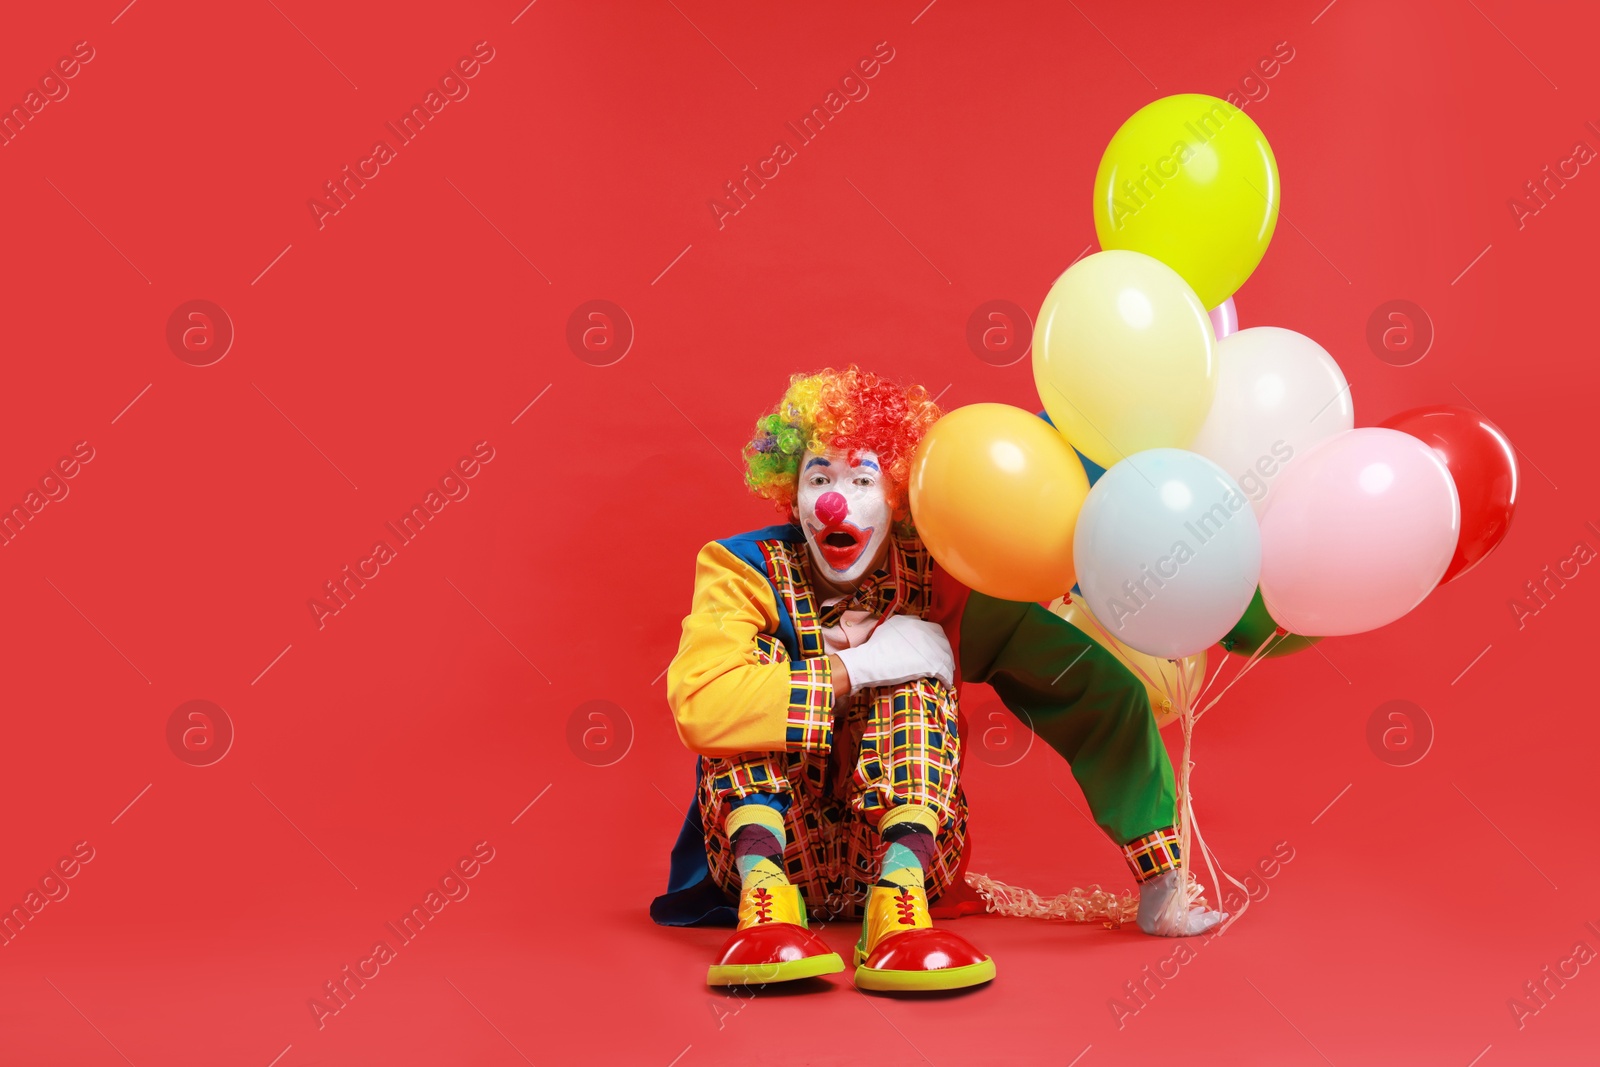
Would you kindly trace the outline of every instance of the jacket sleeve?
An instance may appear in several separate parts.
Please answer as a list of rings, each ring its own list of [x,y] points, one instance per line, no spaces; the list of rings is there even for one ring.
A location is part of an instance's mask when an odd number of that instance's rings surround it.
[[[702,549],[697,558],[692,610],[683,622],[680,647],[667,671],[668,699],[681,741],[694,752],[713,757],[746,752],[804,750],[826,753],[833,743],[833,681],[827,656],[791,662],[783,645],[773,635],[779,623],[774,593],[766,578],[715,541]]]

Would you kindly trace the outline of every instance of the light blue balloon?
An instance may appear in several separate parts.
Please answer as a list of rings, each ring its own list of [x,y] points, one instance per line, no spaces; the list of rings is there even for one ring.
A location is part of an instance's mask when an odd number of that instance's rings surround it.
[[[1233,478],[1211,460],[1183,449],[1160,448],[1137,453],[1113,465],[1090,491],[1077,521],[1073,555],[1082,596],[1097,620],[1117,639],[1144,653],[1165,658],[1181,658],[1204,650],[1228,633],[1248,608],[1260,577],[1261,535],[1253,509]]]

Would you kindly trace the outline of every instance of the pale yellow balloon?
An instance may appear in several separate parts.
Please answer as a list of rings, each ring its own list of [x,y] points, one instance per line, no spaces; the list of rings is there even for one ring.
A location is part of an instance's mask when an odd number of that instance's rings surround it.
[[[925,435],[914,456],[909,481],[909,497],[914,526],[934,559],[964,585],[997,598],[1020,601],[1046,601],[1074,585],[1073,540],[1078,514],[1089,490],[1087,475],[1065,440],[1034,414],[1005,404],[981,403],[958,408],[944,415]]]
[[[1178,719],[1177,695],[1180,678],[1192,694],[1198,694],[1207,666],[1207,655],[1204,650],[1179,660],[1167,660],[1140,652],[1118,641],[1094,623],[1094,617],[1085,604],[1076,599],[1059,598],[1050,605],[1050,610],[1086,634],[1109,651],[1144,683],[1158,728],[1162,728]],[[1140,676],[1141,669],[1148,678]]]
[[[1207,417],[1216,386],[1215,336],[1206,310],[1191,288],[1172,268],[1142,253],[1114,249],[1088,256],[1070,267],[1050,288],[1037,319],[1032,352],[1036,388],[1052,422],[1078,451],[1106,469],[1134,453],[1157,447],[1187,448]]]

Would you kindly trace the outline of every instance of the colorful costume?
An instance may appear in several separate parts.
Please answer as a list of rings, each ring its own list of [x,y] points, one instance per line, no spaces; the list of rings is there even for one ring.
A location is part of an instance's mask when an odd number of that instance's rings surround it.
[[[684,745],[698,754],[696,799],[673,851],[668,891],[652,903],[651,916],[665,926],[738,923],[741,928],[710,981],[758,980],[785,959],[799,977],[839,969],[822,943],[804,930],[806,913],[830,918],[865,917],[856,982],[870,988],[946,988],[993,975],[993,963],[955,935],[931,928],[929,900],[951,915],[972,899],[963,884],[969,828],[961,778],[965,729],[957,694],[966,679],[990,683],[1004,703],[1068,760],[1098,823],[1123,850],[1137,879],[1144,881],[1177,867],[1173,775],[1142,684],[1096,641],[1037,604],[1002,601],[968,589],[939,567],[904,523],[887,540],[875,569],[859,568],[848,591],[821,600],[818,566],[842,572],[858,555],[818,545],[822,532],[845,526],[862,546],[877,525],[857,531],[833,491],[806,497],[807,517],[705,545],[697,559],[693,605],[668,674],[669,701]],[[938,626],[954,660],[951,684],[931,675],[860,689],[836,699],[832,664],[859,648],[884,620],[904,615]],[[767,957],[749,954],[760,927],[781,911],[794,942]],[[898,970],[892,957],[923,954],[936,943],[946,978],[924,976],[915,961]],[[859,486],[903,457],[866,451]],[[836,438],[824,440],[836,469],[857,453]],[[749,452],[762,453],[760,429],[773,430],[774,415],[763,420]],[[915,875],[899,878],[885,844]],[[806,447],[807,465],[831,463]]]
[[[652,905],[652,917],[664,925],[715,925],[734,915],[722,890],[738,891],[720,826],[724,804],[756,795],[790,811],[798,801],[804,811],[783,858],[791,880],[803,887],[812,915],[855,918],[872,878],[873,814],[913,797],[940,810],[953,830],[931,875],[930,897],[958,884],[965,867],[966,801],[959,783],[962,727],[956,692],[927,679],[864,701],[858,693],[836,723],[820,628],[841,609],[820,616],[807,579],[809,565],[799,528],[782,524],[707,545],[698,558],[693,611],[684,621],[682,646],[669,671],[681,738],[699,755],[697,802],[675,847],[668,891]],[[863,600],[886,614],[889,605],[941,624],[958,656],[962,681],[989,682],[1004,702],[1070,762],[1097,822],[1123,850],[1138,880],[1172,869],[1174,802],[1173,775],[1140,682],[1100,645],[1039,605],[1002,601],[968,590],[939,568],[914,537],[896,537],[890,552],[894,567],[878,571],[863,589]]]

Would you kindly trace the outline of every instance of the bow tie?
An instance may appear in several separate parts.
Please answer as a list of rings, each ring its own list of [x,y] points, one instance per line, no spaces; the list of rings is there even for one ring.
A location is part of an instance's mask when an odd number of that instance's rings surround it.
[[[820,608],[817,618],[820,625],[827,628],[836,625],[845,612],[851,610],[865,610],[876,616],[884,615],[894,604],[896,588],[889,570],[885,565],[866,578],[856,590],[831,605]]]

